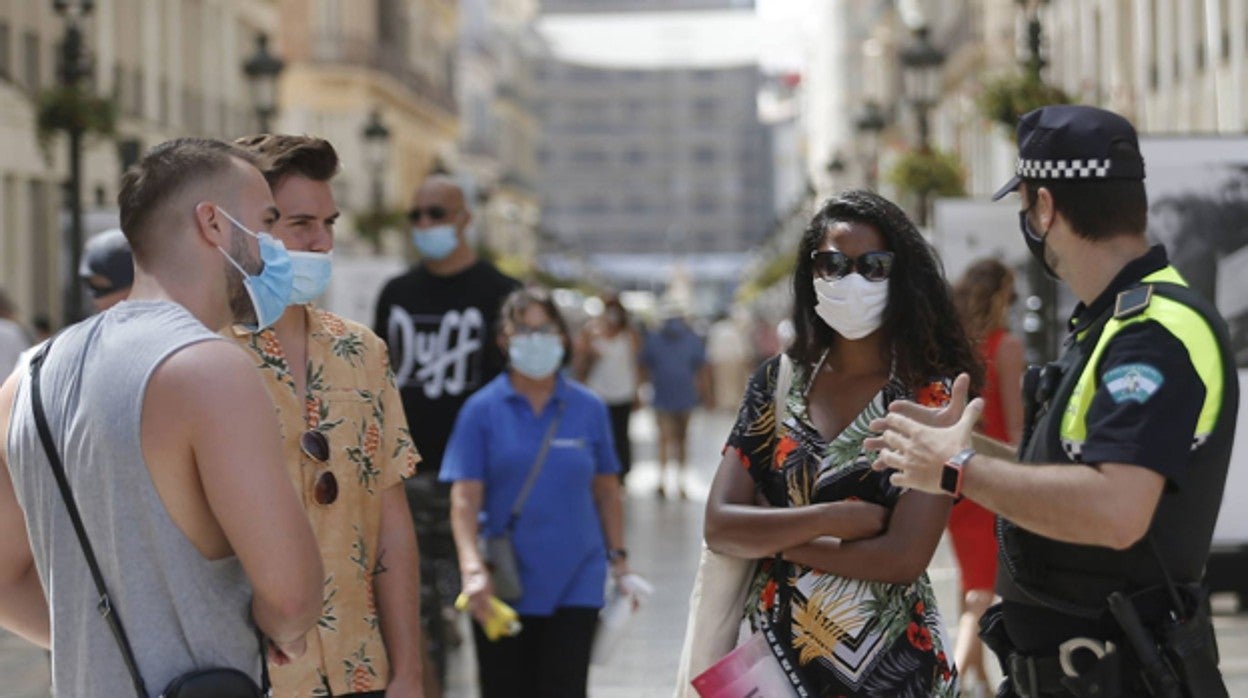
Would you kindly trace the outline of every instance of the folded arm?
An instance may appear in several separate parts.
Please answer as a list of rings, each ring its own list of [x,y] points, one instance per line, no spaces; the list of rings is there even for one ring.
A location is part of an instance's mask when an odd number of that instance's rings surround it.
[[[767,557],[826,536],[832,536],[842,539],[855,539],[876,535],[883,529],[888,515],[887,508],[864,502],[837,502],[787,508],[762,507],[755,503],[755,484],[734,449],[728,448],[721,460],[708,497],[704,528],[704,534],[708,547],[717,552],[745,558]]]

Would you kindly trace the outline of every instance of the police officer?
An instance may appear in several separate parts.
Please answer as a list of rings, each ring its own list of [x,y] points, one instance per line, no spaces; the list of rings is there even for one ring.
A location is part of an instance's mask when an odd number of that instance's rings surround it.
[[[986,613],[980,633],[1000,657],[1010,683],[1001,696],[1168,695],[1176,683],[1206,680],[1212,695],[1223,695],[1206,601],[1199,587],[1223,493],[1238,407],[1238,384],[1224,322],[1209,302],[1189,289],[1160,246],[1150,247],[1145,236],[1147,210],[1143,161],[1134,127],[1118,114],[1086,106],[1046,106],[1024,115],[1018,128],[1019,158],[1015,175],[994,197],[1018,192],[1020,229],[1033,256],[1079,298],[1060,360],[1030,374],[1031,431],[1019,451],[1023,463],[975,452],[970,435],[983,401],[965,402],[967,379],[959,378],[951,406],[939,414],[902,404],[871,426],[883,434],[866,445],[882,450],[875,468],[896,468],[895,485],[968,497],[997,513],[1001,563],[996,589],[1003,602]],[[1177,627],[1198,636],[1201,647],[1186,667],[1180,660],[1168,674],[1154,640]]]

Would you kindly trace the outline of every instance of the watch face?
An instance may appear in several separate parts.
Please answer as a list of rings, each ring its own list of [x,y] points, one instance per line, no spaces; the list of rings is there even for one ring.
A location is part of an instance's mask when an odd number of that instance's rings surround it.
[[[958,483],[961,471],[959,467],[946,463],[942,470],[940,484],[941,489],[951,494],[956,494],[958,489]]]

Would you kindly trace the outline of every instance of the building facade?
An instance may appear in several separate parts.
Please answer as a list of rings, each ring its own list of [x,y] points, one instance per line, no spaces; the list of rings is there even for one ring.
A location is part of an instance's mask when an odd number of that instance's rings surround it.
[[[94,61],[87,81],[95,94],[113,98],[118,116],[114,135],[87,137],[83,148],[82,197],[85,214],[84,236],[118,224],[115,202],[121,172],[146,149],[173,136],[190,135],[231,138],[254,129],[256,122],[242,66],[255,47],[255,35],[276,27],[276,3],[271,0],[95,0],[92,11],[81,19],[87,51]],[[6,155],[0,159],[0,282],[13,297],[24,322],[41,315],[60,325],[66,284],[77,286],[75,270],[71,270],[64,184],[69,176],[66,136],[55,135],[42,146],[35,136],[40,95],[57,83],[58,52],[65,25],[49,0],[0,0],[0,147]]]
[[[709,69],[632,70],[600,68],[550,61],[541,70],[540,88],[543,131],[539,155],[544,228],[574,254],[656,253],[681,256],[718,252],[744,252],[761,238],[773,215],[772,159],[768,131],[759,119],[757,105],[760,77],[756,66]]]
[[[280,18],[276,47],[286,66],[280,78],[276,130],[317,135],[333,142],[342,162],[342,174],[334,180],[337,204],[350,215],[370,211],[379,199],[385,211],[405,209],[414,189],[432,170],[450,168],[456,157],[458,114],[454,80],[459,11],[457,0],[279,0]],[[384,162],[368,162],[363,133],[375,110],[389,133],[389,148]],[[388,238],[390,251],[397,254],[402,241],[396,237]],[[352,231],[348,215],[343,232]]]
[[[509,272],[522,276],[534,267],[536,254],[536,236],[541,217],[536,156],[540,127],[536,112],[535,67],[544,56],[544,43],[534,28],[537,12],[537,0],[463,0],[458,63],[458,93],[461,115],[459,173],[466,181],[476,202],[476,227],[479,243]]]

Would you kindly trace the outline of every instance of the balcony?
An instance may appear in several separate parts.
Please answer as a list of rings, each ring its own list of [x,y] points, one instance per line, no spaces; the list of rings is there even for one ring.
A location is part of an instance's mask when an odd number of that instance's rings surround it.
[[[348,37],[339,35],[319,35],[314,42],[311,63],[321,65],[345,65],[366,67],[388,75],[422,98],[438,106],[451,115],[457,114],[458,108],[454,95],[449,86],[440,85],[423,72],[413,67],[408,59],[408,53],[400,46],[380,44],[370,39]]]

